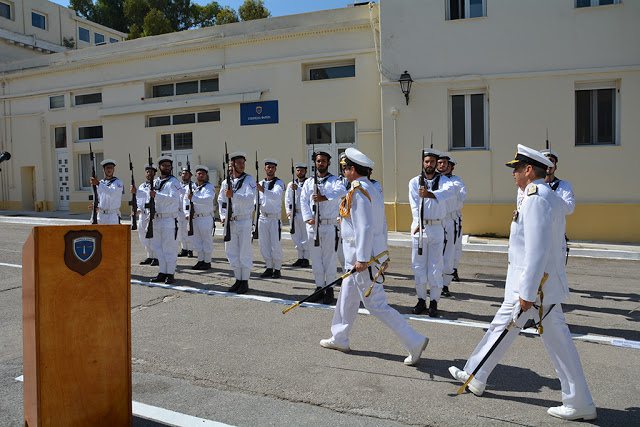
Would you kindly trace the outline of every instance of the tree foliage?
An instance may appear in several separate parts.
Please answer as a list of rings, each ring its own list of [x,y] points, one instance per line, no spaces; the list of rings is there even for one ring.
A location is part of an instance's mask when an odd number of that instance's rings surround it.
[[[216,25],[220,25],[232,23],[239,22],[239,18],[235,10],[229,6],[225,6],[216,16]]]
[[[143,28],[142,36],[151,36],[163,34],[173,32],[172,24],[169,19],[165,16],[163,12],[156,9],[151,9],[148,14],[144,17]]]
[[[241,20],[244,21],[266,18],[270,17],[271,13],[269,11],[265,6],[263,0],[245,0],[243,4],[238,8],[238,13]]]

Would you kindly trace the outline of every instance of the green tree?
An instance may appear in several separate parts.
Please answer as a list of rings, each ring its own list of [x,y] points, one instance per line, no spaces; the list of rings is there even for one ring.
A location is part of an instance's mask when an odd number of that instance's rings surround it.
[[[70,0],[69,7],[77,12],[81,16],[89,20],[119,31],[127,32],[129,27],[129,23],[124,14],[124,6],[125,0],[99,0],[95,3],[91,0]]]
[[[216,25],[221,25],[231,23],[239,22],[238,16],[235,10],[229,6],[225,6],[216,16]]]
[[[238,12],[239,16],[242,21],[246,21],[258,19],[267,18],[271,16],[270,12],[265,6],[263,0],[245,0],[243,4],[238,8]]]
[[[198,27],[205,27],[214,26],[216,23],[216,17],[218,13],[222,10],[221,6],[216,1],[212,1],[212,2],[208,4],[203,6],[196,4],[192,4],[192,9],[191,14],[193,21],[193,26]]]
[[[162,11],[155,9],[151,9],[149,13],[145,16],[144,20],[143,29],[143,36],[150,36],[157,35],[174,32],[170,20],[166,17]]]

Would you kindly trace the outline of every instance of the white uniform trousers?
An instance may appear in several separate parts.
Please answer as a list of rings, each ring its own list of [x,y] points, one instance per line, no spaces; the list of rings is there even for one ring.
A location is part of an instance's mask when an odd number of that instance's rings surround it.
[[[97,223],[100,225],[116,225],[120,224],[120,218],[118,214],[116,213],[109,213],[109,214],[98,212],[97,217]]]
[[[306,223],[304,222],[300,213],[296,213],[295,222],[295,233],[291,234],[291,238],[295,245],[296,249],[298,253],[298,259],[310,259],[309,240],[307,234]]]
[[[322,287],[336,279],[337,271],[337,254],[335,248],[335,235],[336,231],[334,225],[327,224],[318,226],[318,231],[320,235],[320,246],[316,247],[314,244],[315,238],[314,225],[306,224],[309,242],[312,266],[316,287]]]
[[[337,255],[338,262],[340,263],[343,273],[347,271],[346,268],[346,264],[343,247],[342,238],[340,238],[338,246]]]
[[[253,254],[251,238],[252,230],[252,222],[250,219],[233,221],[230,223],[231,240],[225,243],[225,251],[236,280],[249,280],[250,276],[250,272],[253,266]]]
[[[459,261],[462,255],[462,250],[463,246],[462,244],[463,234],[461,228],[462,221],[461,220],[462,217],[456,217],[457,224],[456,228],[457,234],[455,244],[455,248],[453,268],[458,269]]]
[[[445,219],[444,225],[445,235],[447,242],[444,248],[442,277],[443,275],[443,286],[447,286],[451,283],[454,265],[455,248],[454,239],[454,220],[450,218]]]
[[[177,258],[176,218],[171,217],[154,219],[153,228],[154,234],[152,240],[152,245],[153,249],[156,253],[159,264],[159,272],[166,274],[175,274]]]
[[[281,270],[283,259],[283,253],[280,232],[281,222],[276,218],[268,218],[261,216],[258,221],[259,245],[262,256],[266,264],[266,268],[269,268],[277,270]]]
[[[146,228],[148,221],[148,213],[141,212],[139,216],[138,223],[138,233],[140,242],[142,243],[146,250],[147,258],[153,258],[151,259],[157,258],[155,252],[152,247],[152,239],[148,239],[144,236],[146,236]]]
[[[443,267],[443,249],[444,229],[442,225],[426,225],[423,237],[423,251],[422,255],[418,255],[419,233],[413,234],[412,243],[413,247],[412,254],[412,268],[414,272],[415,280],[415,285],[418,298],[427,300],[427,283],[430,287],[430,300],[439,301],[443,285],[442,271]],[[418,225],[412,225],[413,230]]]
[[[195,250],[192,241],[188,235],[188,221],[185,217],[184,212],[181,211],[178,218],[178,240],[180,241],[182,249],[187,250]]]
[[[211,215],[206,215],[208,216],[197,217],[193,219],[194,234],[191,236],[187,236],[191,246],[198,254],[198,261],[202,261],[206,263],[210,263],[213,250],[213,244],[212,235],[214,219]]]
[[[391,329],[396,335],[406,349],[410,351],[423,343],[424,337],[409,326],[407,322],[402,315],[388,305],[384,288],[379,282],[375,284],[369,298],[364,295],[372,283],[369,272],[366,270],[360,273],[356,273],[346,278],[342,283],[335,310],[331,328],[333,339],[338,345],[349,346],[349,335],[356,318],[361,301],[369,312]]]
[[[573,342],[563,313],[561,304],[556,304],[542,322],[543,330],[541,337],[560,380],[562,392],[562,401],[565,406],[572,408],[582,408],[594,403],[588,388],[577,350]],[[471,374],[511,320],[514,303],[503,302],[491,323],[488,330],[466,363],[464,370]],[[513,326],[476,375],[475,379],[481,383],[486,384],[489,375],[514,341],[520,330]],[[535,320],[539,321],[539,311],[532,307],[528,312],[521,315],[530,318],[532,313]],[[545,305],[543,316],[548,312],[550,305]]]

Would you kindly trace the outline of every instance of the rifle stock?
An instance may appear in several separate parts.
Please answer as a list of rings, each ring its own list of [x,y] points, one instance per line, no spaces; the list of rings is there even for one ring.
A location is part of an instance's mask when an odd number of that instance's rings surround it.
[[[93,198],[92,224],[94,225],[98,224],[97,220],[98,202],[98,197],[97,186],[92,184]],[[90,159],[92,166],[92,177],[96,179],[95,157],[91,147],[91,143],[89,143],[90,151]]]
[[[131,230],[137,230],[137,199],[136,194],[132,193],[132,196],[129,204],[131,207]],[[131,159],[130,152],[129,154],[129,163],[131,174],[131,186],[135,189],[135,182],[133,169],[133,165]]]
[[[291,223],[290,230],[290,234],[295,234],[295,226],[296,204],[296,190],[293,189],[293,186],[296,182],[295,167],[294,169],[293,157],[291,160],[292,178],[293,176],[292,183],[292,203],[291,214],[290,225]]]
[[[145,238],[149,239],[153,238],[153,223],[155,215],[155,199],[151,196],[146,207],[149,209],[148,223],[147,224]],[[153,162],[150,151],[150,147],[148,147],[148,155],[149,165],[153,165]],[[154,180],[152,180],[150,186],[150,191],[155,191],[154,184]]]
[[[256,209],[256,213],[254,217],[253,229],[252,240],[259,239],[258,223],[260,215],[260,192],[256,189],[255,201]],[[258,154],[256,150],[256,159],[255,163],[256,171],[256,183],[260,182],[259,181],[259,171]]]
[[[318,202],[314,202],[314,221],[315,235],[314,246],[319,248],[320,244],[319,232],[320,218],[320,207]],[[315,148],[313,148],[313,153],[312,160],[314,164],[314,196],[319,194],[318,182],[317,169],[315,162],[317,155],[315,152]]]
[[[224,227],[224,241],[227,242],[231,240],[231,234],[230,225],[232,214],[232,200],[229,196],[227,199],[226,216]],[[225,142],[225,159],[224,163],[226,164],[226,190],[232,190],[231,175],[231,167],[226,140]]]
[[[194,210],[194,205],[191,198],[190,197],[189,209],[189,213],[188,230],[187,234],[188,236],[192,236],[194,234],[193,217],[195,213]],[[188,186],[189,184],[189,195],[193,197],[193,194],[192,183],[190,179]],[[188,170],[190,177],[191,175],[190,164],[188,157],[187,158],[187,172]]]

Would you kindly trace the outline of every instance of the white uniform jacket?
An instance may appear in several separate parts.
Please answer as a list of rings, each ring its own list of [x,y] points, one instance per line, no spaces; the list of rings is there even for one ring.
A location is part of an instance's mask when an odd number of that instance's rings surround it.
[[[181,194],[182,188],[178,180],[173,176],[169,176],[165,178],[158,177],[154,181],[154,188],[156,192],[155,197],[155,210],[156,214],[173,214],[175,218],[177,218],[181,200]]]
[[[466,187],[463,180],[459,177],[452,174],[449,178],[454,186],[455,192],[456,197],[455,198],[456,210],[459,216],[460,216],[467,193]]]
[[[243,173],[240,177],[236,178],[231,176],[231,186],[235,196],[231,199],[232,205],[232,218],[250,219],[250,216],[253,211],[256,187],[255,179],[250,175]],[[224,193],[227,187],[227,180],[223,180],[218,197],[218,203],[220,207],[220,214],[221,220],[225,220],[227,216],[227,198]]]
[[[292,190],[292,186],[293,182],[289,182],[287,186],[285,194],[285,210],[287,214],[291,214],[293,207],[293,203],[294,191]],[[301,183],[296,179],[295,183],[299,186],[295,192],[296,217],[301,219],[301,206],[300,199],[304,183],[307,179],[306,177]]]
[[[120,210],[123,191],[123,184],[121,180],[115,177],[108,180],[104,179],[100,180],[97,187],[98,193],[98,209],[109,211],[105,213],[115,213],[119,214],[119,208]]]
[[[429,180],[425,179],[425,185],[427,189],[433,193],[436,198],[424,198],[424,220],[441,220],[445,218],[447,214],[447,209],[446,200],[455,197],[455,192],[453,184],[450,179],[443,175],[436,174],[433,179]],[[420,217],[419,213],[420,199],[418,192],[420,185],[420,175],[412,179],[409,184],[409,199],[414,221],[413,229],[417,226]],[[437,189],[433,189],[436,187],[437,182]]]
[[[378,189],[381,195],[383,194],[383,189],[380,183],[380,182],[374,180],[370,180],[373,186]]]
[[[195,215],[204,214],[209,214],[213,217],[213,208],[214,210],[213,202],[215,198],[215,189],[211,183],[207,182],[201,185],[193,184],[193,194],[191,202],[194,204]],[[186,217],[190,217],[190,202],[188,196],[188,186],[184,199],[184,204],[183,208]]]
[[[281,219],[282,199],[282,193],[284,192],[285,186],[284,182],[275,176],[273,180],[269,180],[263,179],[259,184],[264,187],[264,193],[260,192],[258,195],[260,203],[261,217],[270,218]]]
[[[562,242],[564,238],[564,216],[562,212],[561,201],[543,180],[539,179],[531,183],[525,188],[521,202],[514,213],[510,232],[508,257],[509,261],[505,290],[505,302],[515,303],[519,297],[526,301],[535,302],[539,286],[545,272],[550,275],[542,288],[544,294],[543,305],[565,302],[569,294],[562,253]]]
[[[138,188],[136,193],[137,205],[138,210],[141,216],[144,214],[144,218],[146,218],[148,214],[148,210],[145,206],[149,198],[150,184],[149,182],[143,182]]]
[[[181,192],[180,211],[184,210],[185,203],[185,199],[186,199],[188,203],[188,197],[186,197],[187,192],[188,194],[189,188],[189,184],[193,185],[195,184],[191,181],[190,181],[186,183],[184,182],[180,182],[181,188]]]
[[[319,213],[321,222],[328,221],[337,225],[337,218],[339,215],[339,205],[342,197],[346,195],[347,191],[342,181],[339,177],[329,174],[322,178],[318,177],[318,192],[329,200],[318,203],[320,209]],[[312,177],[305,181],[301,194],[300,202],[303,218],[305,222],[314,218],[314,204],[313,200],[314,188],[314,178]]]
[[[556,178],[554,181],[548,184],[551,188],[551,189],[555,191],[557,196],[561,198],[563,202],[562,210],[564,215],[570,215],[574,212],[575,208],[575,197],[573,192],[572,185],[568,181],[560,180]]]

